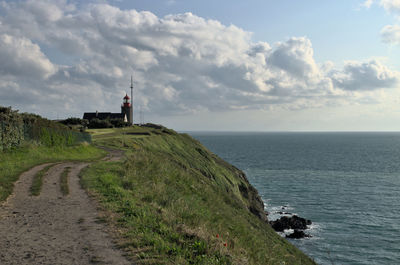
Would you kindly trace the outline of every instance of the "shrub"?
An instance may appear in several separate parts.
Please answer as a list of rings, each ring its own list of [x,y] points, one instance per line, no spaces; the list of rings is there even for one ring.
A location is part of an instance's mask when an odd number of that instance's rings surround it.
[[[96,118],[94,119],[92,119],[89,123],[88,128],[94,129],[107,128],[113,128],[113,126],[109,120],[100,120]]]
[[[117,128],[126,127],[130,125],[128,122],[124,122],[123,120],[119,119],[111,119],[110,122],[113,126]]]
[[[82,125],[83,127],[87,127],[89,122],[87,121],[89,120],[77,118],[71,117],[69,118],[68,118],[64,120],[63,120],[59,122],[65,125]]]
[[[72,145],[78,142],[86,141],[87,142],[91,142],[91,137],[87,134],[74,131],[70,129],[64,124],[54,122],[34,114],[26,113],[19,114],[18,111],[14,111],[9,107],[0,107],[0,151],[7,150],[21,145],[23,141],[30,141],[49,146],[59,146]]]
[[[13,148],[19,146],[24,138],[24,132],[23,121],[20,115],[15,111],[11,110],[11,107],[6,108],[0,106],[0,151]]]

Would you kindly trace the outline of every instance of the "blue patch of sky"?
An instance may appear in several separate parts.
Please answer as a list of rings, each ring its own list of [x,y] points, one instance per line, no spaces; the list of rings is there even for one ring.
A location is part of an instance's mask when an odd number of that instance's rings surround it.
[[[55,47],[42,43],[38,43],[40,46],[41,51],[51,60],[51,62],[59,65],[72,66],[78,64],[81,59],[80,57],[71,55],[72,54],[66,54],[61,51]]]

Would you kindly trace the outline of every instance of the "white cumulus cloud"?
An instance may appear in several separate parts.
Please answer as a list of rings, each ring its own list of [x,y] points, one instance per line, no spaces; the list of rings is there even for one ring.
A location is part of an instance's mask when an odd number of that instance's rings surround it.
[[[381,33],[380,31],[381,37],[383,42],[390,44],[396,45],[400,45],[400,25],[396,24],[392,25],[388,25],[382,28]],[[383,7],[388,13],[393,14],[398,18],[400,18],[400,0],[378,0],[380,1],[375,1],[380,3],[378,4]],[[369,8],[374,2],[373,0],[368,0],[363,3],[363,6]]]
[[[39,46],[33,43],[28,38],[18,37],[6,34],[0,34],[0,61],[2,62],[0,65],[0,74],[18,76],[26,76],[34,78],[46,78],[56,72],[56,68],[41,51]]]
[[[387,25],[381,30],[381,34],[382,40],[386,43],[398,45],[400,45],[400,25]]]
[[[400,0],[381,0],[380,3],[380,5],[384,7],[386,11],[394,13],[400,14]]]
[[[376,90],[374,89],[393,87],[397,85],[400,77],[398,72],[392,71],[382,64],[375,60],[371,60],[373,61],[363,63],[357,62],[347,62],[344,67],[343,71],[338,71],[333,73],[332,78],[336,86],[342,88],[346,90]]]
[[[28,108],[35,110],[36,105],[41,104],[42,114],[56,108],[60,113],[78,113],[97,110],[117,111],[122,97],[129,86],[130,75],[134,74],[135,88],[135,105],[142,105],[147,112],[163,115],[189,113],[200,111],[216,111],[277,108],[294,109],[336,104],[353,100],[354,91],[358,91],[357,101],[364,97],[370,98],[373,91],[395,87],[400,75],[376,61],[347,63],[343,69],[337,69],[330,63],[319,63],[315,61],[311,40],[305,37],[293,37],[277,43],[253,42],[251,33],[233,25],[227,26],[215,20],[205,19],[190,13],[169,15],[161,18],[150,12],[131,10],[123,10],[108,4],[89,4],[79,9],[65,1],[28,0],[1,4],[4,10],[0,14],[0,58],[2,62],[0,69],[0,105],[11,105],[17,102],[12,94],[19,96],[18,104],[25,100]],[[22,87],[30,91],[21,98],[19,91]]]
[[[370,8],[375,2],[377,3],[384,8],[387,12],[392,13],[396,13],[400,14],[400,0],[365,0],[361,5],[367,8]]]

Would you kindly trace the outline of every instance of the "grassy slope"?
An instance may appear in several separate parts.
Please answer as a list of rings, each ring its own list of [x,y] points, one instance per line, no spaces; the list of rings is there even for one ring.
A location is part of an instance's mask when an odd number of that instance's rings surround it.
[[[256,192],[248,183],[242,172],[215,156],[196,141],[187,135],[180,135],[168,130],[162,131],[151,129],[151,136],[130,135],[126,128],[123,136],[117,129],[106,133],[98,131],[94,138],[97,144],[127,150],[125,162],[97,162],[82,172],[82,184],[97,195],[102,203],[112,213],[110,220],[121,234],[121,245],[130,251],[139,264],[315,264],[310,259],[287,241],[275,233],[267,223],[257,216],[262,205]]]
[[[55,162],[69,160],[69,161],[82,160],[92,160],[97,159],[105,155],[104,151],[89,145],[81,145],[70,147],[50,147],[30,145],[26,145],[26,146],[9,151],[4,152],[0,152],[0,202],[6,199],[12,192],[14,183],[18,178],[21,173],[36,165],[48,162]]]

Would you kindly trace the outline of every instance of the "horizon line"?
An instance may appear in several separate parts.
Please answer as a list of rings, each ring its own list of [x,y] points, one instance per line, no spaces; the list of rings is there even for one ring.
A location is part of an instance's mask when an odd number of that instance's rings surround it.
[[[198,133],[251,133],[400,133],[400,130],[379,130],[381,131],[375,130],[369,130],[371,131],[365,130],[358,130],[360,131],[354,130],[276,130],[266,131],[256,130],[252,131],[222,130],[177,130],[178,132],[183,133],[191,133],[189,132]]]

